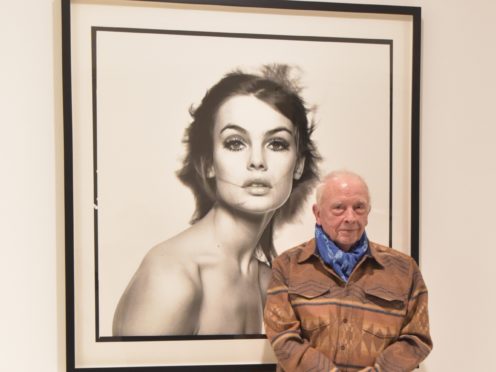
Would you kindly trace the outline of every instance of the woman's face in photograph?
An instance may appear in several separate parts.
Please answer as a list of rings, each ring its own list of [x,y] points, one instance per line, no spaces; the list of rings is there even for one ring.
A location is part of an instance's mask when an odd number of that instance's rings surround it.
[[[213,166],[209,176],[214,177],[216,181],[217,197],[226,204],[243,212],[259,214],[268,212],[277,209],[285,203],[291,193],[294,171],[297,160],[297,153],[294,127],[290,120],[266,103],[252,96],[239,95],[228,98],[219,108],[215,120],[213,137]]]

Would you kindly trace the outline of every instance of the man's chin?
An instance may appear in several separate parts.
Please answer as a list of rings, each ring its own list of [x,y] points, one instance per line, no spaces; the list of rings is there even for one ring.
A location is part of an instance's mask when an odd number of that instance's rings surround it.
[[[348,237],[350,238],[345,238],[337,240],[336,243],[342,250],[347,251],[356,243],[358,239],[355,239],[355,237]]]

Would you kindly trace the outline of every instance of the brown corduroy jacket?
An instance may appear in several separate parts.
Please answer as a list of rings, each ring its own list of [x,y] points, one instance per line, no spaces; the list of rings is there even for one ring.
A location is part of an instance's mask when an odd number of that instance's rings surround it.
[[[286,251],[274,260],[271,281],[267,295],[264,317],[267,336],[271,343],[278,361],[278,371],[295,372],[303,371],[324,372],[334,371],[345,372],[368,371],[395,372],[412,371],[427,356],[433,347],[429,331],[427,289],[417,265],[411,257],[387,247],[369,241],[369,251],[356,266],[346,283],[316,255],[315,243],[313,239],[306,243]]]

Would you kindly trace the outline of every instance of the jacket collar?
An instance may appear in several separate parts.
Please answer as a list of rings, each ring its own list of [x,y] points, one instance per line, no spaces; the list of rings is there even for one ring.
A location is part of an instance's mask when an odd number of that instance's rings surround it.
[[[373,242],[369,241],[369,249],[365,256],[365,257],[369,257],[377,262],[380,266],[385,267],[384,254],[389,248]],[[302,263],[308,260],[313,256],[318,257],[316,250],[316,243],[314,238],[303,244],[303,247],[299,255],[298,259],[298,263]]]

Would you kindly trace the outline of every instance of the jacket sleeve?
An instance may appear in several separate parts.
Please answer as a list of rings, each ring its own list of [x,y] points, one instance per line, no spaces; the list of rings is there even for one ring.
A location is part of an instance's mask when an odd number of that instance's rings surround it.
[[[429,329],[428,308],[428,294],[427,289],[417,264],[411,259],[410,272],[412,276],[412,283],[407,302],[407,313],[399,335],[398,339],[390,345],[377,357],[375,365],[376,369],[381,372],[395,372],[412,371],[425,359],[432,349],[433,345],[430,335]]]
[[[309,342],[301,337],[300,322],[293,309],[288,294],[288,283],[289,259],[286,255],[282,255],[274,260],[272,271],[272,276],[267,295],[264,313],[264,321],[267,336],[271,344],[280,365],[285,371],[292,372],[310,371],[321,372],[336,372],[339,370],[331,362],[327,356],[310,346]]]

